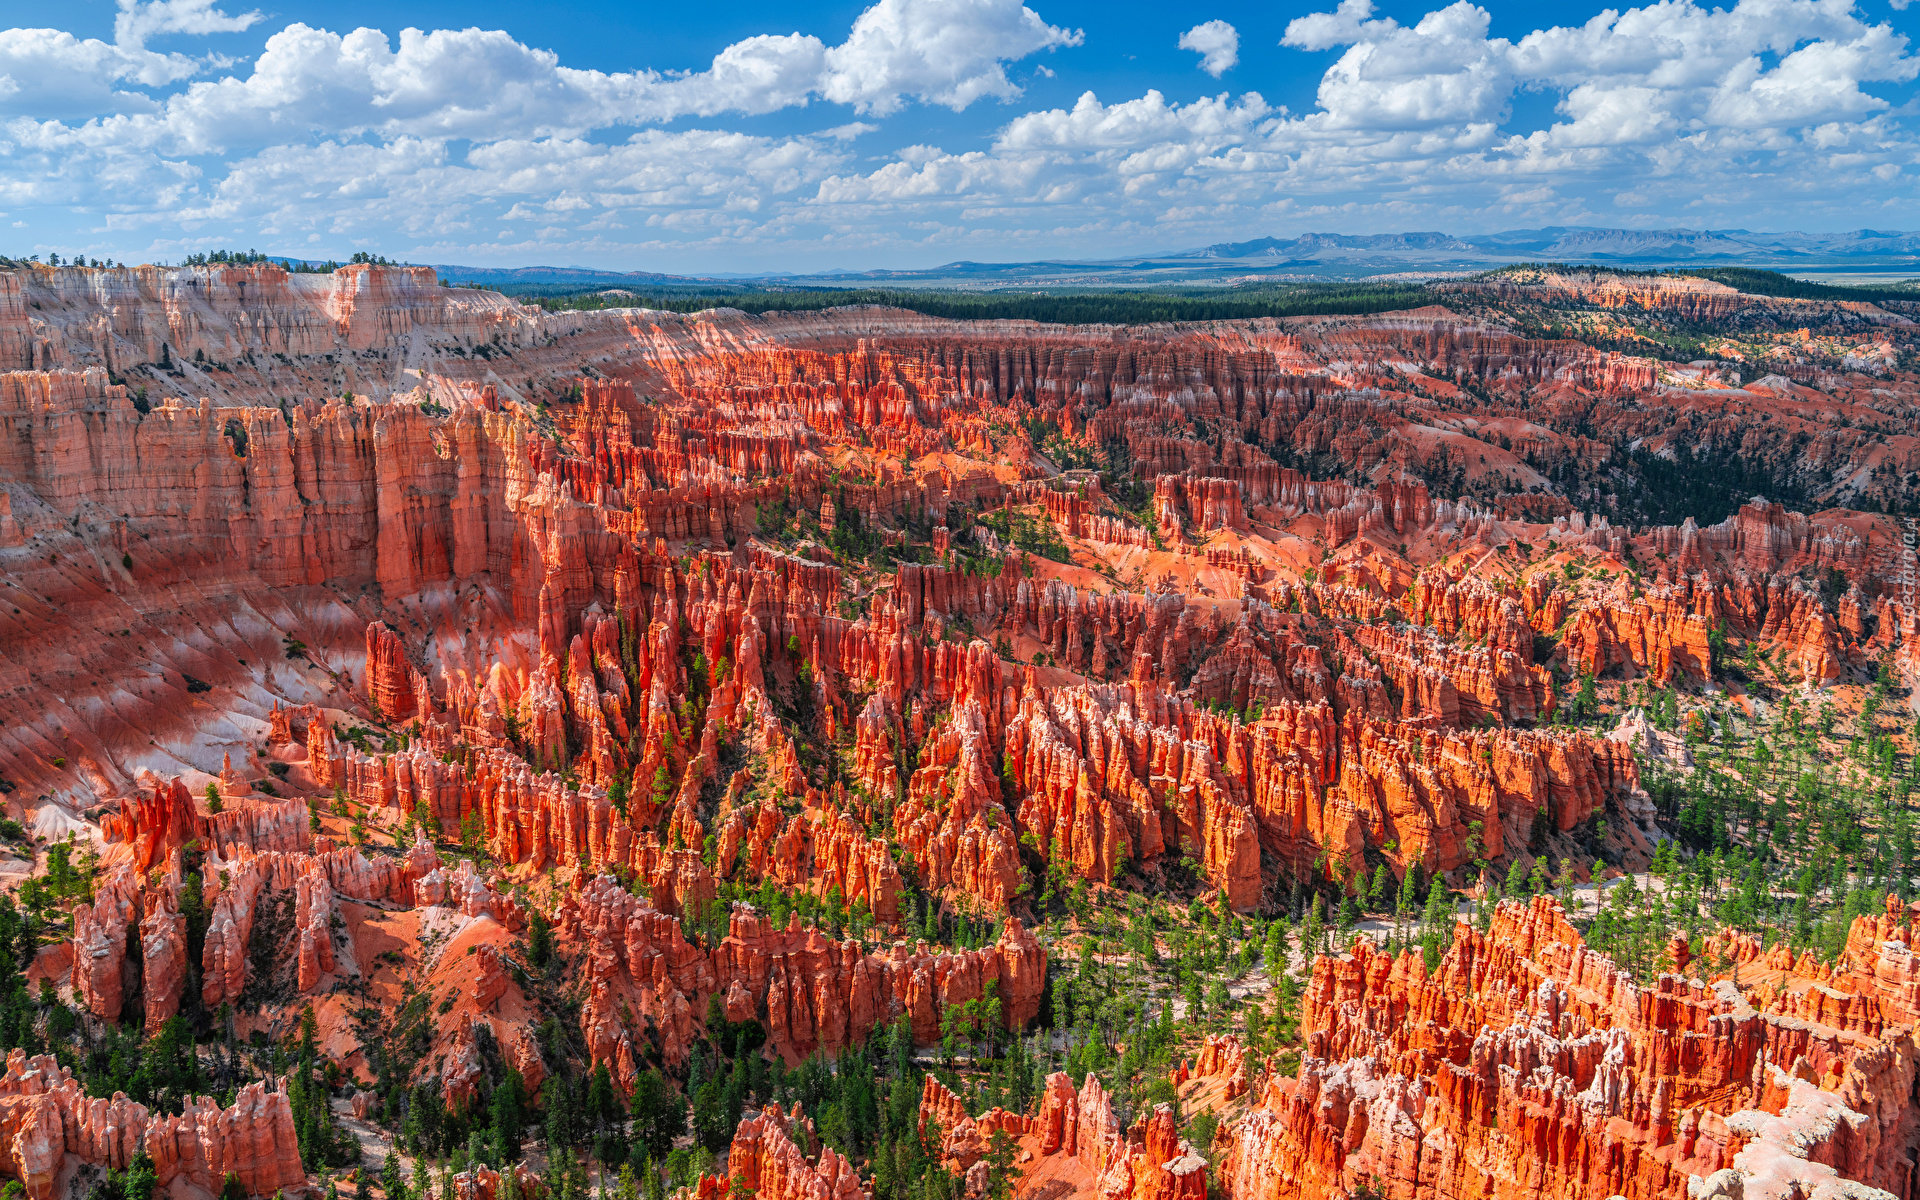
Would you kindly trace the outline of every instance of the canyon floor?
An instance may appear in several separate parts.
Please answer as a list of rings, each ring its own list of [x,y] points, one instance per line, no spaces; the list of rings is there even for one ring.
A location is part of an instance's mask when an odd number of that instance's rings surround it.
[[[543,310],[409,268],[352,265],[324,275],[232,266],[0,270],[0,1036],[0,1169],[35,1200],[354,1195],[390,1199],[917,1198],[1910,1198],[1916,1149],[1913,775],[1920,662],[1914,517],[1920,511],[1919,304],[1776,299],[1679,276],[1523,268],[1434,285],[1406,312],[1141,326],[944,321],[883,307],[788,313]]]

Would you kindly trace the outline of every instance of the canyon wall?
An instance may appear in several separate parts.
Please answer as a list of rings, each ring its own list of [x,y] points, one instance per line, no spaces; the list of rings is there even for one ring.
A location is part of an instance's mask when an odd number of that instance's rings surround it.
[[[1643,864],[1657,836],[1629,722],[1614,736],[1564,722],[1581,677],[1701,686],[1741,654],[1789,686],[1819,688],[1889,666],[1920,679],[1916,619],[1885,586],[1900,561],[1898,518],[1836,507],[1800,514],[1761,497],[1653,528],[1620,517],[1646,455],[1734,445],[1745,468],[1838,501],[1920,469],[1909,378],[1725,386],[1662,362],[1446,310],[1131,327],[944,321],[895,310],[544,313],[407,268],[357,266],[321,276],[266,266],[0,271],[0,797],[42,836],[98,839],[104,871],[74,917],[57,978],[90,1017],[156,1030],[183,1011],[252,1008],[267,982],[315,1009],[347,1060],[344,990],[372,978],[389,943],[448,1001],[419,1078],[462,1106],[508,1062],[534,1087],[548,1072],[517,947],[551,914],[557,971],[579,989],[586,1056],[630,1092],[646,1064],[686,1062],[715,1002],[729,1021],[759,1020],[786,1062],[839,1054],[896,1021],[928,1045],[954,1007],[994,999],[1009,1030],[1038,1018],[1048,959],[1029,922],[1054,888],[1179,890],[1250,911],[1355,888],[1364,871],[1472,883],[1478,869],[1589,856],[1604,827],[1617,862]],[[929,1082],[920,1121],[943,1161],[978,1190],[995,1133],[1020,1141],[1027,1180],[1060,1191],[1201,1200],[1209,1152],[1234,1200],[1334,1194],[1804,1197],[1878,1188],[1905,1197],[1917,988],[1905,912],[1860,919],[1841,965],[1824,968],[1723,935],[1709,953],[1741,971],[1631,983],[1544,903],[1501,906],[1486,934],[1462,926],[1437,970],[1368,949],[1314,963],[1299,1072],[1249,1081],[1241,1047],[1209,1042],[1179,1078],[1251,1106],[1212,1148],[1184,1143],[1167,1108],[1122,1125],[1098,1082],[1050,1076],[1035,1114],[980,1114]],[[54,1066],[17,1056],[0,1086],[0,1145],[36,1200],[52,1200],[78,1163],[122,1166],[142,1137],[167,1182],[298,1189],[282,1092],[250,1088],[224,1113],[197,1099],[177,1118],[86,1097]],[[697,1188],[853,1200],[867,1186],[793,1114],[767,1109],[743,1122],[727,1170]],[[1746,323],[1759,306],[1724,289],[1550,279],[1526,297]],[[196,961],[180,900],[196,868],[209,921]],[[272,982],[254,964],[255,931],[286,914]],[[994,930],[943,952],[922,932]],[[481,1200],[502,1183],[475,1170],[458,1187]]]
[[[1781,671],[1826,683],[1871,654],[1869,620],[1832,613],[1793,572],[1834,567],[1863,576],[1886,562],[1889,534],[1757,502],[1712,528],[1613,529],[1602,517],[1432,498],[1425,483],[1314,481],[1268,451],[1373,455],[1347,437],[1355,422],[1378,427],[1388,457],[1414,452],[1400,404],[1369,371],[1332,371],[1330,355],[1470,368],[1514,388],[1634,389],[1616,359],[1579,345],[1537,344],[1442,315],[1121,329],[947,322],[877,308],[818,314],[537,313],[386,268],[310,277],[254,267],[122,277],[78,268],[10,274],[35,369],[0,374],[7,512],[0,519],[17,605],[6,605],[9,780],[73,806],[132,791],[140,769],[199,768],[172,750],[197,707],[257,726],[279,702],[369,711],[417,730],[429,757],[310,746],[310,781],[368,807],[409,815],[422,803],[449,829],[477,812],[497,854],[530,868],[581,861],[644,873],[669,911],[737,872],[847,897],[894,922],[910,886],[865,827],[880,818],[909,849],[917,887],[1005,911],[1022,889],[1021,834],[1092,882],[1186,855],[1244,908],[1285,870],[1386,849],[1396,869],[1457,870],[1472,823],[1496,856],[1535,818],[1569,832],[1635,787],[1631,764],[1592,737],[1517,732],[1552,720],[1558,702],[1550,669],[1703,679],[1719,633],[1780,650]],[[761,534],[770,510],[887,529],[941,521],[945,558],[852,574],[825,549],[775,551]],[[803,702],[814,714],[800,740],[854,733],[858,762],[852,776],[782,778],[809,820],[787,828],[722,759],[790,760],[779,713]],[[151,395],[161,378],[102,361],[164,327],[172,358],[274,356],[258,382],[187,402]],[[1062,478],[1022,433],[1026,421],[1125,450],[1156,525],[1137,523],[1090,477]],[[416,373],[419,392],[324,399],[280,367],[345,354]],[[1660,559],[1648,584],[1530,573],[1517,545]],[[977,513],[1031,512],[1077,546],[1060,569],[1001,543]],[[1549,399],[1529,459],[1594,452],[1552,432]],[[582,380],[567,368],[589,352],[611,355],[621,375]],[[693,655],[706,663],[702,712],[680,711]],[[876,451],[859,471],[830,465],[836,446],[862,439]],[[110,293],[127,306],[106,334],[86,315]],[[1339,558],[1310,580],[1296,557],[1310,543]],[[1169,434],[1169,421],[1233,432],[1226,442]],[[1089,568],[1130,570],[1137,590],[1098,585]],[[710,835],[728,852],[718,870],[691,856]],[[617,814],[608,792],[623,785],[638,804]],[[1380,555],[1434,559],[1403,574]]]

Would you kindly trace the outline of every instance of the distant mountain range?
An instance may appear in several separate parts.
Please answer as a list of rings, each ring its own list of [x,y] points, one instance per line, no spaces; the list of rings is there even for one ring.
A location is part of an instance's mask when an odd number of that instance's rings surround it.
[[[656,289],[663,285],[685,285],[705,282],[692,277],[646,272],[618,272],[575,266],[488,267],[451,264],[423,264],[432,266],[446,282],[480,284],[490,288],[521,291],[555,287],[586,287]]]
[[[1311,233],[1292,239],[1263,238],[1239,243],[1222,243],[1169,256],[1175,258],[1240,259],[1263,257],[1276,259],[1331,258],[1378,255],[1535,257],[1553,261],[1593,261],[1670,262],[1804,259],[1893,258],[1920,256],[1920,232],[1861,230],[1834,234],[1760,233],[1744,230],[1630,230],[1575,226],[1510,231],[1479,235],[1452,235],[1433,231],[1367,235]]]
[[[1827,234],[1681,229],[1643,230],[1556,226],[1462,236],[1430,231],[1375,234],[1308,233],[1294,238],[1265,237],[1173,252],[1094,261],[1057,260],[1001,263],[958,261],[931,268],[677,275],[648,272],[616,272],[576,266],[487,267],[434,263],[442,278],[521,294],[546,290],[625,289],[643,293],[720,294],[740,286],[997,288],[1002,287],[1108,287],[1197,286],[1290,279],[1359,279],[1377,275],[1469,272],[1529,261],[1640,267],[1747,266],[1793,271],[1920,273],[1920,231],[1859,230]]]

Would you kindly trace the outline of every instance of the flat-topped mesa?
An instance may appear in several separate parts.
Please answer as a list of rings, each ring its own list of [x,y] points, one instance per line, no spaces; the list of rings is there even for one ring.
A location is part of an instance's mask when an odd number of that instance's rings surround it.
[[[1701,278],[1664,278],[1656,275],[1624,276],[1594,271],[1541,271],[1537,277],[1521,281],[1499,278],[1445,284],[1445,290],[1487,293],[1504,297],[1535,297],[1554,300],[1567,300],[1604,309],[1633,308],[1667,312],[1692,320],[1715,320],[1734,314],[1751,305],[1769,303],[1765,298],[1744,294],[1732,286]]]

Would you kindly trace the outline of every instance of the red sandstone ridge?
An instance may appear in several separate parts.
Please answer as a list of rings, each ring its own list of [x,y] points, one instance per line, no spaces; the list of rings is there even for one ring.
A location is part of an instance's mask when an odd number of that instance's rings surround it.
[[[1091,1075],[1077,1093],[1066,1074],[1057,1072],[1047,1078],[1035,1117],[992,1109],[976,1119],[967,1116],[957,1097],[929,1075],[919,1109],[922,1136],[935,1143],[948,1166],[967,1180],[970,1191],[978,1191],[986,1184],[987,1155],[997,1134],[1012,1139],[1019,1152],[1020,1187],[1053,1196],[1136,1197],[1142,1200],[1203,1200],[1207,1194],[1207,1162],[1177,1133],[1171,1108],[1160,1104],[1127,1129],[1119,1123],[1097,1077]]]
[[[1183,1062],[1175,1070],[1173,1080],[1181,1089],[1184,1104],[1191,1108],[1217,1098],[1221,1102],[1230,1102],[1246,1094],[1249,1086],[1249,1054],[1233,1034],[1214,1035],[1208,1034],[1191,1063]]]
[[[1046,952],[1016,920],[1010,920],[998,943],[987,949],[948,954],[895,942],[889,950],[871,952],[854,942],[837,943],[795,921],[785,930],[771,929],[765,919],[743,909],[732,912],[728,936],[710,951],[685,941],[679,924],[602,876],[564,904],[556,929],[586,953],[591,991],[580,1019],[594,1063],[606,1062],[623,1087],[630,1087],[648,1030],[655,1031],[668,1062],[683,1061],[710,996],[721,996],[732,1020],[760,1019],[775,1050],[794,1063],[820,1050],[830,1057],[864,1040],[872,1029],[906,1017],[918,1042],[938,1041],[941,1014],[950,1007],[997,994],[1008,1029],[1023,1029],[1037,1014],[1046,971]]]
[[[1812,1016],[1774,1016],[1755,1003],[1769,991],[1669,976],[1644,989],[1584,945],[1549,896],[1525,905],[1503,902],[1487,935],[1460,924],[1452,949],[1430,976],[1417,952],[1390,959],[1357,941],[1354,956],[1317,960],[1301,1013],[1309,1047],[1296,1078],[1266,1078],[1255,1111],[1234,1129],[1222,1170],[1223,1184],[1237,1200],[1319,1195],[1371,1182],[1384,1195],[1411,1197],[1500,1189],[1524,1179],[1526,1194],[1671,1196],[1706,1186],[1712,1194],[1786,1196],[1848,1186],[1902,1188],[1905,1168],[1875,1132],[1900,1123],[1914,1068],[1894,1066],[1883,1049]],[[1811,1063],[1818,1087],[1786,1072],[1793,1063]]]
[[[146,1108],[117,1095],[110,1101],[85,1097],[69,1071],[47,1056],[30,1058],[19,1048],[9,1054],[5,1076],[0,1078],[0,1167],[22,1180],[32,1200],[50,1200],[63,1193],[81,1163],[121,1170],[141,1148],[152,1158],[161,1188],[179,1183],[215,1194],[231,1172],[252,1195],[265,1195],[306,1186],[292,1116],[285,1093],[266,1091],[257,1083],[243,1088],[234,1107],[223,1110],[203,1098],[190,1098],[181,1117],[151,1116]]]
[[[728,1156],[728,1176],[702,1178],[694,1194],[696,1200],[719,1200],[742,1189],[748,1194],[776,1200],[866,1200],[871,1195],[849,1161],[828,1146],[820,1150],[816,1162],[810,1162],[792,1140],[796,1132],[810,1145],[820,1144],[812,1122],[802,1116],[797,1105],[791,1114],[772,1106],[743,1120],[735,1133]]]

